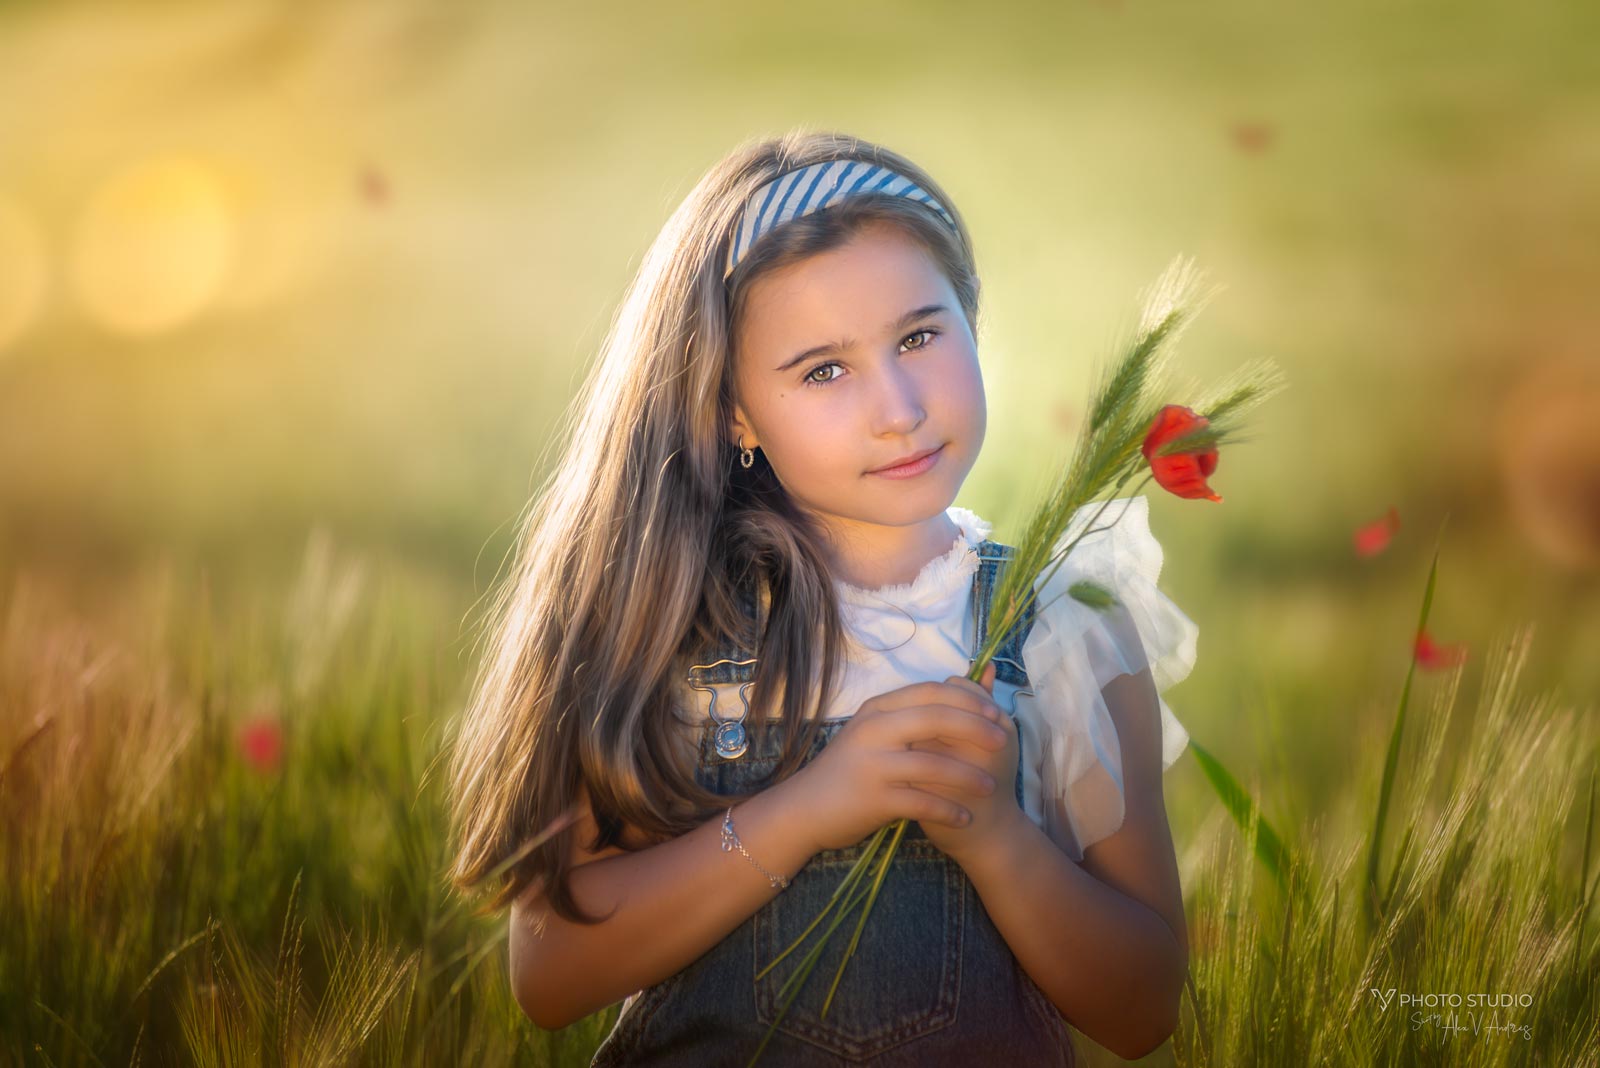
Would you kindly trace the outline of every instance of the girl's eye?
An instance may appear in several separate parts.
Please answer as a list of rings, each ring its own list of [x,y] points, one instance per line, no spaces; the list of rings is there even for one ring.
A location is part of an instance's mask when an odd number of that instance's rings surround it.
[[[802,381],[805,386],[825,386],[840,377],[836,375],[821,379],[812,378],[816,373],[830,367],[841,367],[836,361],[829,361],[815,366],[806,373]],[[928,347],[939,334],[939,330],[928,328],[923,328],[907,336],[902,342],[926,335],[927,339],[920,343],[912,346],[910,351],[915,351]]]
[[[804,384],[808,386],[823,386],[834,380],[834,376],[821,380],[811,377],[819,371],[832,367],[840,367],[839,363],[830,361],[816,366],[807,372],[803,380]]]

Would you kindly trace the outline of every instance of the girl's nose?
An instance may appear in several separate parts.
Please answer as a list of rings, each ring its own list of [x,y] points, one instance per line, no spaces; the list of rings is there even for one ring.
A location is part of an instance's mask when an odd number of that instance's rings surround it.
[[[875,432],[881,434],[904,435],[918,428],[927,416],[920,400],[920,392],[912,378],[897,366],[892,366],[881,378],[875,410]]]

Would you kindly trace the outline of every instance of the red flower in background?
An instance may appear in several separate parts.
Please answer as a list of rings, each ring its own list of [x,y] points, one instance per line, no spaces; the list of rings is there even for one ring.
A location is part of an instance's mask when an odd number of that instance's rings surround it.
[[[1155,451],[1168,442],[1210,424],[1207,419],[1185,406],[1170,404],[1163,407],[1154,419],[1140,450],[1149,463],[1155,481],[1171,493],[1187,499],[1206,499],[1218,502],[1224,500],[1207,485],[1206,480],[1216,469],[1219,451],[1214,447],[1167,455],[1154,455]]]
[[[1423,630],[1417,636],[1414,646],[1414,655],[1416,662],[1426,670],[1440,670],[1454,666],[1464,661],[1467,651],[1465,643],[1456,643],[1445,645],[1437,645],[1427,631]]]
[[[374,166],[368,165],[362,168],[359,177],[360,193],[365,200],[375,205],[381,205],[389,200],[390,186],[384,173]]]
[[[1383,517],[1357,529],[1353,538],[1356,551],[1360,556],[1369,557],[1381,552],[1387,547],[1393,535],[1399,529],[1399,521],[1397,509],[1391,506]]]
[[[276,770],[281,764],[284,745],[283,729],[277,720],[265,717],[257,717],[242,724],[238,733],[238,745],[241,756],[255,770],[262,773],[269,773]]]
[[[1243,153],[1259,153],[1269,148],[1274,140],[1276,129],[1272,123],[1261,121],[1236,121],[1231,125],[1230,130],[1235,147]]]

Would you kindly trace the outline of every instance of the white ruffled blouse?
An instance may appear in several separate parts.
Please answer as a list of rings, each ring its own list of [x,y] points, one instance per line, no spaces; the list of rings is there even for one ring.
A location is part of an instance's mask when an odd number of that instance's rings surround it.
[[[1015,717],[1021,738],[1024,810],[1072,859],[1082,861],[1083,849],[1117,831],[1125,817],[1120,744],[1101,690],[1116,677],[1150,667],[1160,707],[1163,770],[1174,764],[1189,737],[1160,694],[1188,676],[1195,662],[1198,626],[1157,587],[1164,553],[1148,527],[1148,500],[1138,496],[1114,499],[1101,515],[1100,524],[1115,523],[1084,538],[1045,584],[1036,584],[1037,615],[1022,648],[1032,694],[996,678],[994,699]],[[849,718],[867,698],[916,682],[966,674],[977,648],[971,601],[977,554],[967,551],[988,537],[993,526],[966,508],[953,506],[946,511],[962,532],[948,552],[928,562],[911,582],[868,590],[836,580],[835,586],[848,637],[848,657],[839,689],[825,714],[829,718]],[[1100,612],[1074,599],[1065,590],[1081,578],[1107,586],[1122,604]],[[1075,513],[1057,549],[1084,527],[1103,502],[1094,502]],[[719,716],[740,708],[736,685],[717,686]],[[684,689],[685,700],[695,701],[700,721],[708,715],[710,697],[704,691]]]

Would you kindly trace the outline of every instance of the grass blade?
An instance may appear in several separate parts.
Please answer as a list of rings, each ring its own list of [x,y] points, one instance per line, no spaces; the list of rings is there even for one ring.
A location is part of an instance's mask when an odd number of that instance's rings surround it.
[[[1255,854],[1281,887],[1286,887],[1289,852],[1281,837],[1261,813],[1258,805],[1225,766],[1191,736],[1189,744],[1203,772],[1236,824],[1248,834],[1253,825],[1256,829]]]
[[[1379,890],[1379,870],[1383,836],[1397,769],[1412,685],[1416,669],[1415,647],[1414,643],[1390,735],[1380,787],[1380,791],[1369,848],[1366,867],[1366,878],[1368,893],[1363,898],[1369,902],[1369,919],[1375,902],[1385,900],[1377,897]],[[1419,637],[1426,627],[1436,583],[1439,548],[1436,544],[1426,586],[1416,633]]]

